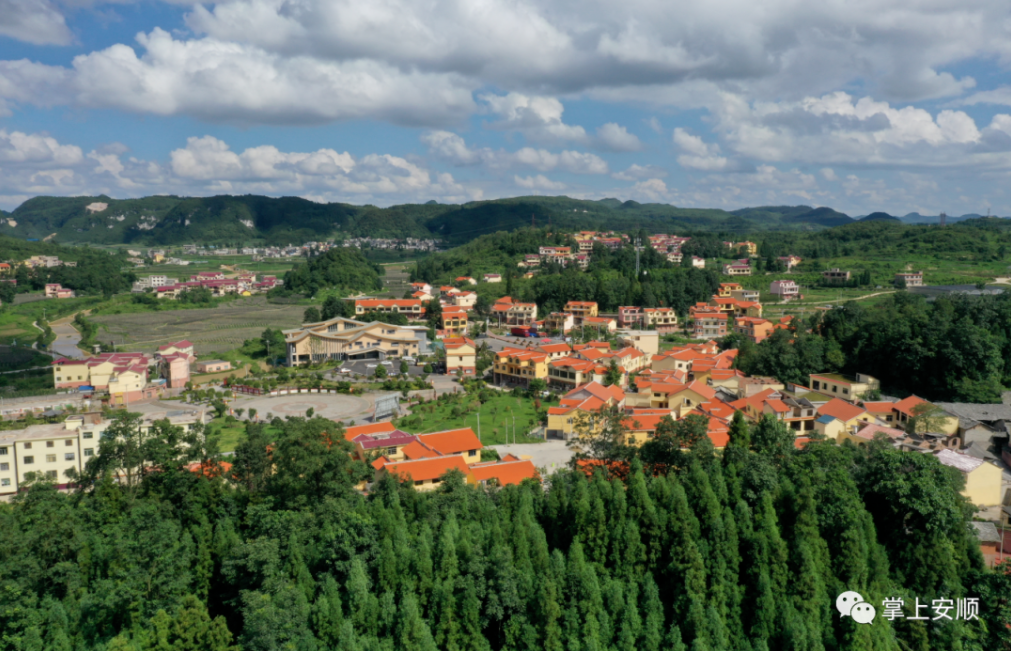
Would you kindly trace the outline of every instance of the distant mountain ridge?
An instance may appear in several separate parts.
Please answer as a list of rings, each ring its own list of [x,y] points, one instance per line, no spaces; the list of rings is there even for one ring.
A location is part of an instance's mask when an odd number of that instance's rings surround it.
[[[157,196],[119,200],[104,195],[95,197],[35,197],[10,212],[0,211],[0,234],[34,240],[47,237],[65,243],[128,244],[151,246],[191,243],[224,244],[284,244],[340,237],[437,238],[456,246],[484,234],[530,226],[551,226],[571,230],[646,230],[650,232],[700,231],[744,234],[749,232],[795,230],[813,231],[851,224],[857,220],[829,207],[793,206],[761,206],[729,211],[718,209],[682,208],[671,205],[610,198],[593,201],[564,197],[528,196],[467,203],[460,205],[434,203],[398,205],[384,208],[337,203],[322,204],[295,197],[275,198],[255,195],[200,197]],[[888,219],[896,219],[884,213],[874,213]]]

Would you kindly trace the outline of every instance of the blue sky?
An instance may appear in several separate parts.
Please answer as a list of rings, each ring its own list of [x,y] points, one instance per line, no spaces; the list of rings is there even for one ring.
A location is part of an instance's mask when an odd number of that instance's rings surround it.
[[[715,0],[706,3],[582,0],[237,0],[200,5],[182,1],[0,0],[0,206],[9,210],[31,196],[257,193],[356,203],[456,202],[531,194],[561,194],[590,199],[608,197],[727,209],[770,204],[828,205],[853,215],[877,211],[1011,214],[1011,198],[1005,190],[1011,165],[1011,8],[1005,1],[831,0],[827,2]]]

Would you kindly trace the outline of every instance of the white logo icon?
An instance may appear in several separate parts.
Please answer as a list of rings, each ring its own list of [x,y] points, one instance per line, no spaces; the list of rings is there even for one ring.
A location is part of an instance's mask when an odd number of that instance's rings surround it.
[[[862,624],[868,624],[872,622],[876,616],[876,610],[874,606],[864,601],[863,597],[859,593],[852,591],[847,591],[838,596],[836,602],[836,607],[842,617],[851,616],[855,622]]]

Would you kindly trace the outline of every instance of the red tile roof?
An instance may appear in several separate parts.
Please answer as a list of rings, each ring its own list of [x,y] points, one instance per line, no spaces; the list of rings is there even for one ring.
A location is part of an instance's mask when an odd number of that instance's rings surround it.
[[[387,463],[382,467],[389,473],[401,479],[410,479],[414,481],[422,481],[438,479],[451,470],[458,470],[466,475],[469,469],[462,457],[454,455],[391,463]]]
[[[470,474],[479,482],[494,479],[498,480],[499,485],[512,485],[521,483],[525,479],[536,479],[538,474],[533,462],[529,460],[517,460],[503,460],[496,462],[490,462],[474,464],[470,467]]]
[[[916,407],[928,402],[914,395],[912,395],[898,402],[893,404],[893,410],[911,417],[915,415],[913,411]]]
[[[345,428],[345,436],[346,440],[350,441],[359,436],[367,434],[388,433],[395,431],[396,429],[392,422],[382,422],[370,424],[353,426]]]
[[[840,420],[847,422],[865,413],[867,410],[837,398],[834,398],[818,409],[818,414],[831,416]]]
[[[452,455],[472,450],[480,450],[483,446],[470,427],[428,434],[417,434],[419,440],[427,446],[445,455]]]

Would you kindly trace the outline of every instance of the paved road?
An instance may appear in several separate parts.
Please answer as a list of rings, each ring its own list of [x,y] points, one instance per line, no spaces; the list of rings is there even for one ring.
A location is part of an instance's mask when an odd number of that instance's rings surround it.
[[[67,317],[51,324],[50,325],[57,338],[50,347],[51,351],[65,357],[76,359],[83,358],[85,355],[77,346],[81,339],[81,335],[71,324],[72,317]]]

